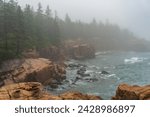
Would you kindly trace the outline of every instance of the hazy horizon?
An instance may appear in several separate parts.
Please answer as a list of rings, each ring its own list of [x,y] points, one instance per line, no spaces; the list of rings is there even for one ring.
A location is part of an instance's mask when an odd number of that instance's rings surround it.
[[[107,19],[110,23],[117,24],[122,28],[126,28],[133,32],[133,33],[141,38],[149,39],[150,41],[150,32],[149,34],[150,26],[149,28],[150,22],[149,23],[150,19],[150,1],[146,0],[110,0],[112,1],[108,0],[18,0],[19,4],[24,7],[26,5],[24,4],[29,4],[33,6],[35,10],[37,9],[37,5],[40,1],[41,5],[42,3],[43,9],[48,5],[49,5],[53,12],[56,10],[60,18],[64,18],[65,14],[69,14],[69,15],[74,21],[76,20],[80,20],[86,22],[90,22],[94,18],[98,21],[106,22]]]

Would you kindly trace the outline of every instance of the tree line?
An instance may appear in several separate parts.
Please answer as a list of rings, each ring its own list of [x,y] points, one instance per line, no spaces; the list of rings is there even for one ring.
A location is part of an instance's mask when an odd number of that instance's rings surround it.
[[[141,38],[139,38],[133,33],[126,29],[122,29],[116,24],[111,24],[107,19],[106,22],[97,22],[96,19],[94,19],[89,23],[85,23],[79,20],[77,21],[72,21],[68,14],[67,16],[66,14],[65,20],[61,20],[59,21],[60,33],[61,31],[60,35],[63,40],[66,39],[76,39],[80,38],[93,44],[96,48],[96,50],[103,51],[125,51],[149,51],[150,49],[150,48],[149,46],[150,42]]]
[[[56,11],[54,14],[56,15],[53,15],[53,13],[49,6],[47,6],[46,10],[43,10],[42,6],[39,2],[37,10],[34,10],[32,6],[28,5],[27,4],[25,8],[21,8],[21,7],[15,0],[11,0],[7,2],[3,1],[5,0],[0,0],[0,61],[4,60],[9,59],[16,57],[20,57],[22,52],[27,49],[34,48],[38,50],[45,47],[50,45],[54,45],[58,46],[62,43],[60,42],[69,39],[73,39],[75,40],[79,38],[94,43],[98,49],[103,50],[139,50],[147,50],[147,49],[149,42],[141,40],[142,39],[137,38],[134,34],[127,30],[122,29],[121,30],[119,26],[106,22],[107,23],[97,22],[94,18],[93,21],[89,23],[85,23],[80,21],[72,21],[68,14],[63,21],[62,19],[58,17]]]
[[[39,2],[38,7],[38,8],[35,12],[33,9],[30,5],[25,5],[27,6],[23,9],[18,5],[16,1],[12,0],[8,2],[6,2],[2,0],[0,0],[0,59],[3,60],[15,57],[17,57],[21,56],[22,51],[23,51],[29,48],[36,48],[37,50],[41,48],[50,44],[55,44],[59,43],[59,29],[57,21],[57,16],[52,17],[52,12],[51,10],[48,5],[45,11],[43,11],[42,6]]]

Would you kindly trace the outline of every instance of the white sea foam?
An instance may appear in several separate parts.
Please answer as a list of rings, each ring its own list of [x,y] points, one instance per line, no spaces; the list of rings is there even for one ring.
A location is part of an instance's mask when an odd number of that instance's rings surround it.
[[[99,51],[101,52],[96,52],[95,54],[96,56],[106,54],[111,53],[111,51]]]
[[[94,72],[91,70],[87,70],[86,69],[85,74],[90,74]]]
[[[142,58],[138,57],[131,57],[133,58],[125,59],[124,58],[124,62],[128,64],[132,64],[142,62],[147,58],[144,58],[140,57]]]
[[[110,77],[116,76],[116,74],[111,74],[106,76],[109,78]]]
[[[100,68],[98,66],[92,65],[88,67],[94,69],[98,70]]]

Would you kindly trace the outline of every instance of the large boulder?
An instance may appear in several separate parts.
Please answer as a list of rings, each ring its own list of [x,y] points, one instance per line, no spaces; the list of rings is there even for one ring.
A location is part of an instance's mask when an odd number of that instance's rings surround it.
[[[39,58],[36,59],[31,59],[17,60],[23,62],[14,62],[14,65],[12,61],[10,62],[6,62],[7,64],[3,66],[0,72],[0,86],[16,83],[25,82],[39,82],[43,84],[44,85],[49,85],[60,84],[62,80],[66,79],[65,78],[65,74],[66,74],[65,68],[48,60],[49,59]]]
[[[98,96],[95,96],[91,95],[83,94],[79,92],[69,92],[62,94],[58,96],[53,95],[43,90],[43,86],[40,83],[36,82],[27,82],[25,83],[18,83],[10,85],[5,86],[0,88],[0,100],[97,100],[102,99]]]
[[[116,94],[113,98],[112,96],[112,99],[117,100],[150,100],[150,85],[144,86],[140,86],[142,87],[135,85],[131,86],[127,84],[120,84],[117,89]]]

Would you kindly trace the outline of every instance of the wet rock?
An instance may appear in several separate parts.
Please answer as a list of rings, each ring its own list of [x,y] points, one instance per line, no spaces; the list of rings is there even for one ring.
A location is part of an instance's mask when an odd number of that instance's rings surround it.
[[[107,75],[110,74],[106,71],[102,71],[101,74]]]
[[[89,82],[95,82],[99,80],[96,78],[85,78],[87,79],[83,79]]]
[[[73,68],[78,68],[83,67],[87,67],[87,66],[83,64],[79,64],[73,63],[72,64],[68,64],[68,67]]]
[[[85,70],[86,72],[86,68],[85,67],[81,67],[78,71],[77,69],[77,74],[83,77],[84,77],[84,74],[86,77]]]
[[[112,99],[117,100],[150,100],[150,87],[149,85],[145,86],[140,86],[142,87],[135,85],[131,86],[127,84],[120,84],[117,89],[116,94],[113,98],[112,96]]]
[[[1,78],[1,86],[15,83],[24,82],[39,82],[43,84],[44,85],[49,85],[53,84],[53,80],[57,81],[57,84],[60,84],[66,77],[65,73],[66,75],[65,67],[62,66],[54,63],[53,62],[43,58],[40,58],[36,59],[24,59],[24,61],[16,67],[11,68],[11,66],[7,66],[10,68],[6,71],[1,71],[0,80]]]

